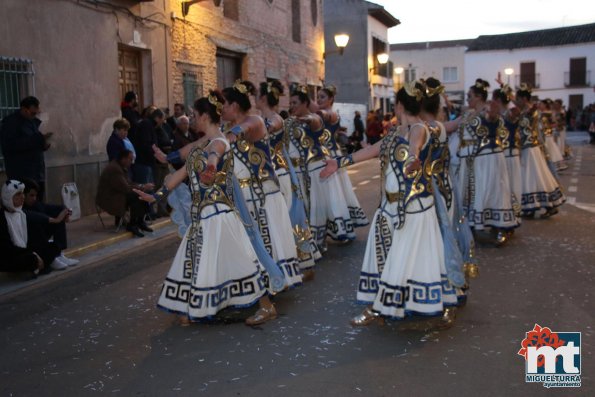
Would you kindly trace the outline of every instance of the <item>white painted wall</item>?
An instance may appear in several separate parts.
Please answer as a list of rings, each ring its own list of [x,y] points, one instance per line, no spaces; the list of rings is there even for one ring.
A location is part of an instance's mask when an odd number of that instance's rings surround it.
[[[389,52],[388,35],[388,28],[382,23],[376,19],[368,15],[368,73],[372,88],[370,92],[371,97],[369,105],[370,109],[374,108],[375,98],[381,98],[384,102],[385,98],[390,98],[394,97],[393,80],[383,77],[375,75],[369,71],[374,65],[372,38],[375,37],[387,43],[387,47],[386,51]],[[361,114],[364,115],[367,111]]]
[[[465,71],[465,87],[471,86],[478,77],[485,79],[495,86],[494,80],[500,71],[505,83],[507,80],[503,69],[510,67],[514,69],[514,73],[509,80],[512,87],[515,83],[514,75],[520,74],[520,63],[534,61],[536,65],[536,73],[540,75],[540,89],[534,89],[533,93],[541,98],[561,99],[568,105],[568,96],[574,94],[583,94],[584,105],[595,102],[595,91],[593,87],[595,80],[595,43],[551,47],[475,52],[467,52],[464,57]],[[591,71],[591,87],[579,88],[565,88],[564,83],[564,73],[569,72],[570,58],[578,58],[587,57],[587,71]]]
[[[445,86],[446,92],[461,91],[465,91],[465,52],[468,47],[462,46],[453,46],[455,47],[413,50],[399,50],[390,52],[390,58],[395,67],[409,68],[409,65],[416,70],[416,78],[423,78],[434,77],[440,80]],[[448,83],[444,82],[443,67],[457,67],[458,77],[458,81]],[[404,73],[399,77],[395,75],[395,81],[400,80],[403,84],[405,76]]]

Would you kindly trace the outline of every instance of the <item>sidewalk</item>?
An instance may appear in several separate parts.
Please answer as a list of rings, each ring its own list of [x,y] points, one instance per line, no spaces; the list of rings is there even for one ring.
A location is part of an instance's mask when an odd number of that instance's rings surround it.
[[[49,274],[40,276],[33,280],[29,273],[0,273],[0,296],[4,295],[45,282],[81,269],[108,258],[137,248],[156,240],[172,236],[177,234],[177,226],[173,224],[169,218],[160,218],[154,221],[150,226],[154,229],[154,233],[145,233],[145,237],[141,238],[135,237],[124,229],[117,232],[114,223],[114,217],[102,212],[102,217],[105,224],[105,229],[102,225],[97,214],[88,215],[76,221],[67,224],[68,248],[65,252],[66,256],[80,260],[79,264],[61,271],[53,271]]]

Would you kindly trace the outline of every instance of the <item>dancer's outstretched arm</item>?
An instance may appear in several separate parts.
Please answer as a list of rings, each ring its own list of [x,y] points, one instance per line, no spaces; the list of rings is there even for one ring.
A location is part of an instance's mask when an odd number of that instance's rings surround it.
[[[139,197],[139,199],[146,202],[151,203],[158,201],[167,196],[168,193],[179,185],[186,179],[188,175],[186,167],[182,167],[172,174],[171,174],[166,177],[162,186],[158,191],[152,194],[147,193],[137,189],[132,189]]]
[[[380,148],[382,144],[382,139],[373,145],[370,145],[352,154],[346,156],[342,156],[335,159],[328,159],[324,160],[326,167],[320,172],[320,177],[324,179],[330,176],[338,170],[338,168],[346,167],[353,164],[373,158],[378,157],[380,152]]]

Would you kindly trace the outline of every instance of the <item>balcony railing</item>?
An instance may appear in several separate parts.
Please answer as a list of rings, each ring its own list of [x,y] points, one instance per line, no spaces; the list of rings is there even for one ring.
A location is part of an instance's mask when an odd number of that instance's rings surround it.
[[[528,85],[532,88],[539,89],[540,87],[540,76],[539,72],[534,74],[520,74],[522,75],[516,74],[515,77],[515,86],[519,87],[520,85],[524,83]]]
[[[591,85],[590,78],[590,70],[582,72],[564,72],[564,83],[565,87],[588,87]]]

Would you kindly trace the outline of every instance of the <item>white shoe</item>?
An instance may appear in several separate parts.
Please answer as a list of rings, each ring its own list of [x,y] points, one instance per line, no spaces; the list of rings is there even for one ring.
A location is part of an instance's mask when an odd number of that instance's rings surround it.
[[[63,270],[67,268],[68,266],[68,265],[60,260],[60,257],[56,257],[52,263],[50,265],[53,270]]]
[[[59,258],[62,263],[64,263],[69,266],[73,266],[77,265],[80,261],[76,259],[69,258],[67,257],[62,253]]]

